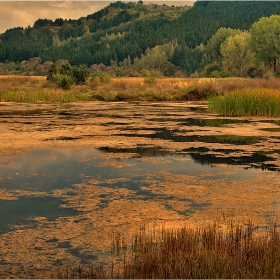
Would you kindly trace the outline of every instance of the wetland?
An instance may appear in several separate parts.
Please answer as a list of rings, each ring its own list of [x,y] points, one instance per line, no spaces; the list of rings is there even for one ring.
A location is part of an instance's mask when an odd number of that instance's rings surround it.
[[[0,241],[1,258],[0,278],[41,278],[56,277],[57,262],[67,266],[80,263],[87,264],[93,262],[110,263],[112,235],[124,233],[133,235],[139,228],[163,225],[168,228],[209,224],[215,222],[224,223],[224,215],[238,221],[252,220],[260,225],[272,224],[280,209],[279,197],[280,193],[280,118],[273,118],[257,116],[241,117],[226,117],[208,112],[206,101],[185,102],[109,102],[94,101],[59,104],[34,104],[2,102],[0,108],[1,145],[0,152]]]

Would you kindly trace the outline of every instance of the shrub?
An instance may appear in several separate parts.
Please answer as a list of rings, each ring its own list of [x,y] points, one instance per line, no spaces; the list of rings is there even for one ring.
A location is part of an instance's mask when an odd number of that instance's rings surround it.
[[[157,83],[155,77],[151,76],[148,76],[150,77],[146,77],[144,80],[144,83],[150,85],[155,85]]]
[[[64,63],[59,68],[55,65],[57,64],[52,64],[48,72],[47,79],[47,80],[51,81],[55,83],[60,87],[66,90],[70,88],[73,83],[78,84],[82,84],[86,82],[86,79],[89,75],[89,70],[86,65],[75,66],[73,67],[68,63]]]
[[[95,78],[99,78],[100,82],[104,83],[106,82],[110,82],[108,81],[112,78],[111,77],[110,75],[106,73],[101,71],[97,71],[96,73],[92,75],[92,80],[97,79]]]
[[[72,76],[75,84],[83,84],[85,83],[87,78],[89,75],[89,70],[87,66],[85,65],[80,65],[79,67],[75,66],[72,69]]]
[[[55,74],[53,77],[53,81],[60,87],[65,90],[69,90],[71,86],[73,83],[73,79],[70,75],[60,74]]]

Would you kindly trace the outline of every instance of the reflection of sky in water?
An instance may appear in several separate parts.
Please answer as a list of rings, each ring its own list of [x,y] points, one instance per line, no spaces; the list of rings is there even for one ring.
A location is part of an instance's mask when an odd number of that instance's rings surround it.
[[[201,179],[221,179],[226,178],[230,180],[247,180],[263,172],[259,169],[246,169],[234,167],[223,168],[199,163],[186,154],[171,154],[160,152],[146,157],[136,156],[128,159],[102,158],[103,151],[95,149],[72,149],[50,148],[27,149],[28,154],[13,156],[3,157],[0,172],[1,181],[0,182],[0,190],[5,189],[8,191],[20,190],[27,191],[45,192],[48,194],[41,197],[29,196],[23,196],[14,201],[10,201],[0,200],[0,231],[5,232],[9,229],[9,224],[26,224],[28,219],[35,216],[43,216],[49,219],[55,219],[61,216],[74,215],[77,213],[69,209],[61,208],[62,201],[56,198],[51,196],[52,190],[56,189],[71,188],[72,184],[80,183],[89,178],[93,178],[99,180],[99,186],[103,187],[118,188],[125,188],[136,191],[135,196],[143,196],[147,199],[153,199],[153,197],[160,199],[165,199],[165,198],[140,189],[144,186],[149,186],[147,175],[155,181],[160,182],[164,181],[164,176],[159,173],[163,170],[173,174],[199,175]],[[118,168],[108,165],[110,162],[125,163],[131,165]],[[106,181],[106,179],[118,179],[111,183]],[[221,173],[229,171],[233,174],[225,175]]]
[[[43,191],[48,192],[54,189],[69,187],[75,183],[79,183],[85,178],[81,175],[89,176],[100,180],[105,179],[124,178],[133,180],[135,185],[135,178],[143,180],[148,173],[166,171],[174,174],[199,175],[207,174],[205,178],[224,178],[219,173],[229,171],[235,173],[231,175],[227,175],[227,179],[240,180],[245,180],[254,177],[263,171],[255,169],[246,169],[234,167],[228,167],[226,168],[208,165],[203,165],[192,159],[189,155],[183,154],[167,154],[156,157],[161,160],[153,161],[153,157],[146,157],[144,161],[137,157],[126,159],[107,159],[101,157],[103,152],[96,149],[70,149],[48,148],[30,149],[28,155],[12,156],[3,158],[3,161],[10,161],[11,165],[1,165],[0,176],[8,179],[0,181],[0,188],[8,190],[14,190],[16,189],[34,191]],[[109,165],[99,165],[105,162],[114,162],[131,164],[133,166],[125,166],[121,168],[117,168]],[[212,176],[207,176],[209,172]]]

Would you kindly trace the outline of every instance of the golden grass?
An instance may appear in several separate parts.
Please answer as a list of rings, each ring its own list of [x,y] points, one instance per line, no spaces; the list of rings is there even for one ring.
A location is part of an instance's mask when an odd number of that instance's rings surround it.
[[[149,229],[140,230],[132,239],[130,243],[125,242],[125,236],[114,235],[112,241],[112,254],[119,258],[117,262],[106,268],[99,266],[87,268],[79,266],[77,270],[68,268],[65,269],[59,268],[56,278],[112,278],[135,279],[223,279],[244,279],[251,278],[258,279],[267,278],[271,279],[280,277],[280,235],[277,224],[271,227],[268,227],[264,230],[259,228],[248,221],[247,225],[243,225],[230,223],[226,229],[216,224],[194,228],[189,228],[185,227],[176,229],[170,229],[162,228],[161,230]]]
[[[106,101],[176,101],[199,100],[207,100],[210,96],[222,94],[248,88],[251,89],[263,88],[271,91],[280,87],[280,79],[272,78],[268,80],[262,79],[228,78],[152,78],[130,77],[112,78],[108,76],[106,79],[94,78],[89,78],[87,82],[83,85],[73,85],[70,90],[63,91],[54,84],[46,80],[46,77],[23,76],[0,76],[0,91],[1,101],[28,102],[58,102],[81,101],[95,100]],[[29,95],[33,95],[32,99]]]

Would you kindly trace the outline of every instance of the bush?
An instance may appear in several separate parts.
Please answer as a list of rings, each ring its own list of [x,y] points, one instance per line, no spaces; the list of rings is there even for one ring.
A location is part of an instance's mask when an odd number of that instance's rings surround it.
[[[110,75],[106,73],[101,71],[97,71],[92,77],[92,80],[96,79],[94,78],[99,78],[100,82],[104,83],[106,82],[110,82],[108,81],[112,78],[111,77]]]
[[[71,76],[62,74],[55,74],[53,77],[53,81],[60,87],[65,90],[69,90],[71,86],[73,83],[73,78]]]
[[[89,75],[89,70],[86,65],[75,66],[73,67],[68,63],[63,63],[59,69],[56,65],[57,64],[52,64],[48,72],[47,79],[47,80],[51,81],[55,83],[60,87],[66,90],[70,88],[73,83],[78,84],[82,84],[86,82],[86,79]]]
[[[89,71],[88,67],[85,65],[81,65],[78,67],[76,66],[72,68],[72,75],[75,84],[84,84],[86,82],[86,78],[88,77],[90,72]]]
[[[155,77],[151,76],[147,77],[144,79],[144,82],[145,84],[154,85],[157,83]]]

